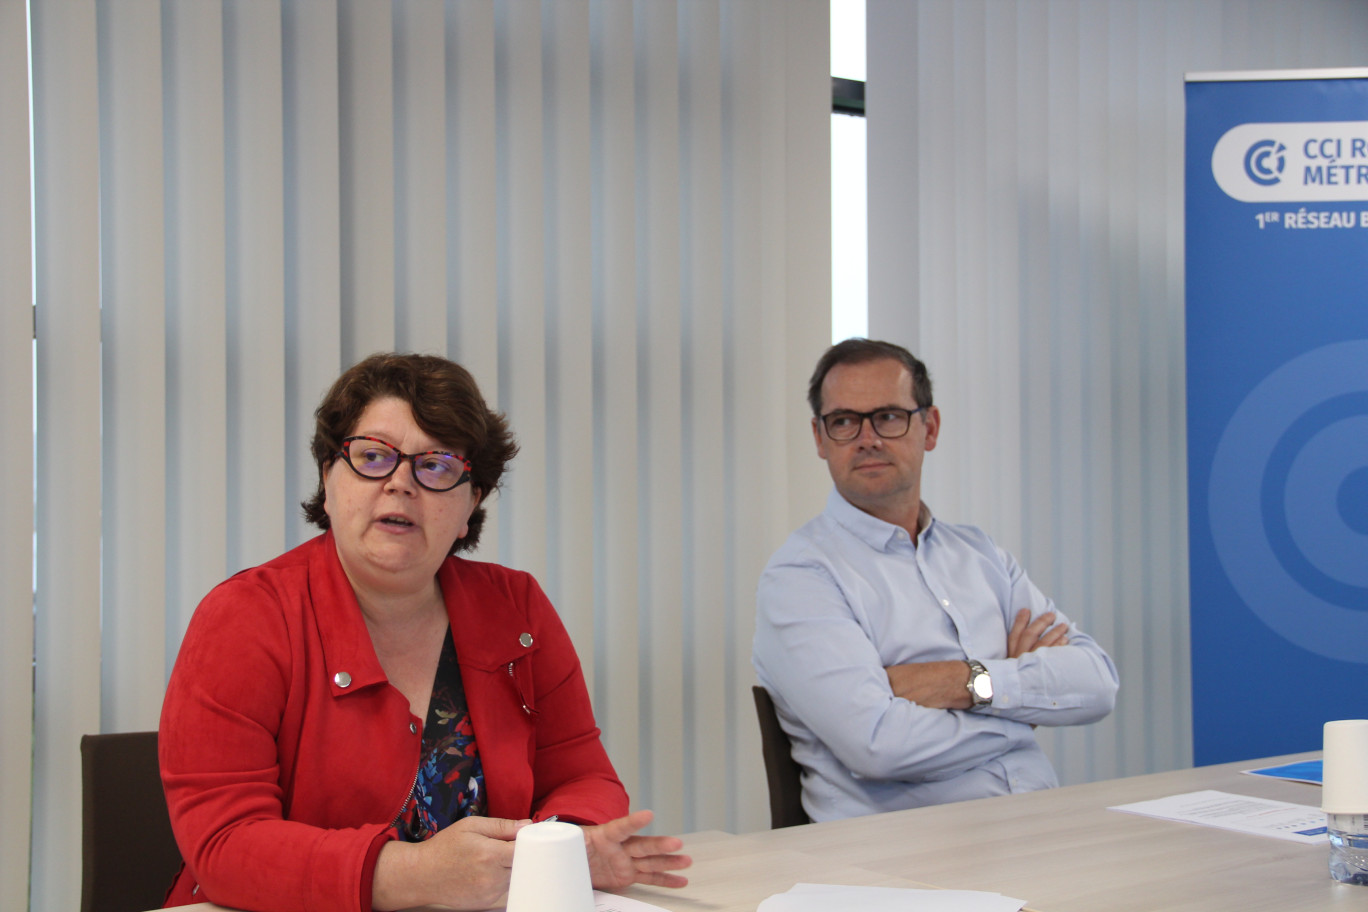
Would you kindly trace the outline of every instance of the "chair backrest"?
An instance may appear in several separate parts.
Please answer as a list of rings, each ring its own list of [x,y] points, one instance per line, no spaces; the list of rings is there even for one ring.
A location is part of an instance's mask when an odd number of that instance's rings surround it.
[[[81,738],[83,800],[82,873],[81,912],[139,912],[160,907],[182,860],[173,836],[159,773],[156,731],[87,735]]]
[[[792,757],[790,740],[781,727],[771,696],[764,687],[755,685],[753,691],[762,740],[762,749],[768,782],[772,828],[781,828],[809,823],[810,819],[802,806],[801,767]]]

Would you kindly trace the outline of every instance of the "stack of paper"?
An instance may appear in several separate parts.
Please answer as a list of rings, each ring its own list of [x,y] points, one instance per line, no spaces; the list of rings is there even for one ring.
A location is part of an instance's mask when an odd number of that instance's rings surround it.
[[[759,905],[757,912],[831,912],[835,910],[858,909],[862,912],[1019,912],[1026,902],[996,893],[972,891],[805,884],[799,883],[787,892],[769,897]]]

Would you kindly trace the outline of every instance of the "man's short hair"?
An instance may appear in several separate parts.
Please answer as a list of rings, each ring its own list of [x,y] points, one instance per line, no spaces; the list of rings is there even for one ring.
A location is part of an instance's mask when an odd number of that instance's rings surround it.
[[[931,380],[925,364],[901,346],[888,342],[855,337],[847,339],[830,347],[820,358],[810,380],[808,390],[808,401],[815,417],[820,417],[822,404],[821,398],[823,381],[831,369],[840,364],[857,364],[886,359],[898,361],[909,370],[912,378],[912,391],[917,406],[930,408],[933,404]]]

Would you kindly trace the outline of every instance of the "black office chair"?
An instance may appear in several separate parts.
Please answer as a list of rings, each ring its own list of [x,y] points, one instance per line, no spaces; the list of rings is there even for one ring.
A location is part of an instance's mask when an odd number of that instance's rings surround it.
[[[790,741],[780,724],[771,696],[764,687],[756,685],[752,687],[762,739],[762,748],[768,783],[772,828],[776,829],[804,824],[811,822],[802,805],[801,768],[792,758]]]
[[[86,735],[81,738],[83,804],[81,912],[137,912],[160,907],[182,860],[172,832],[159,774],[156,731]]]

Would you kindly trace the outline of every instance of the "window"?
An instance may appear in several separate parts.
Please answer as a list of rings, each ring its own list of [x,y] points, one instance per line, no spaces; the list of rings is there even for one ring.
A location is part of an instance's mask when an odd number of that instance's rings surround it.
[[[831,0],[831,62],[833,93],[833,108],[831,129],[832,196],[832,342],[855,336],[867,336],[868,324],[866,125],[864,114],[865,54],[865,0]]]

